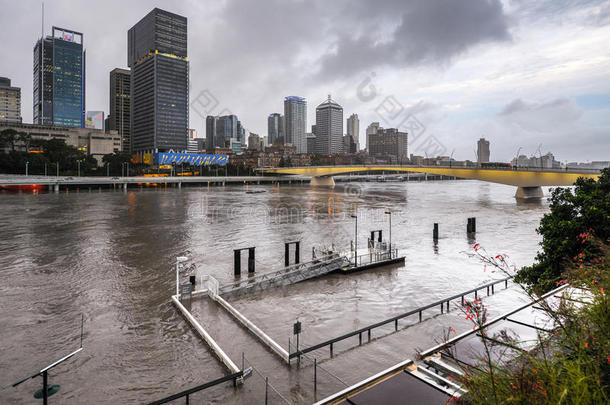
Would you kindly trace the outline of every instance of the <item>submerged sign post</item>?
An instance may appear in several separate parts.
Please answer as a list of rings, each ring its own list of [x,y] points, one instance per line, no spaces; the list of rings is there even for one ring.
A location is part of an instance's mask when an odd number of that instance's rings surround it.
[[[293,334],[296,335],[296,350],[298,354],[299,348],[299,335],[301,332],[301,322],[297,320],[293,325]],[[300,356],[299,355],[298,360],[300,360]]]

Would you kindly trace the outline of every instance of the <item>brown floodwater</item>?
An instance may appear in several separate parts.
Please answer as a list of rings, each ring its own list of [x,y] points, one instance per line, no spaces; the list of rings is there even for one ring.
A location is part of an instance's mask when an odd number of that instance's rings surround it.
[[[222,366],[169,301],[175,290],[174,262],[178,255],[188,256],[194,272],[213,275],[223,284],[233,280],[233,249],[255,246],[257,274],[283,267],[284,242],[300,240],[302,260],[309,260],[312,248],[333,245],[346,251],[354,237],[354,212],[358,217],[358,247],[364,247],[370,231],[382,229],[386,240],[389,236],[388,216],[383,211],[392,210],[392,244],[406,256],[405,265],[387,267],[349,275],[333,275],[228,300],[286,349],[296,318],[304,324],[301,345],[311,345],[470,288],[500,276],[462,254],[478,242],[491,254],[506,253],[517,266],[531,263],[538,248],[539,236],[534,232],[540,218],[549,209],[546,201],[530,204],[516,203],[513,187],[472,181],[339,183],[334,190],[311,188],[307,185],[200,187],[159,190],[150,188],[124,191],[77,191],[33,194],[0,192],[0,322],[0,403],[40,403],[31,394],[41,386],[41,378],[30,380],[15,388],[5,387],[77,348],[80,343],[80,317],[84,315],[84,351],[50,371],[49,383],[61,385],[61,390],[50,399],[50,403],[72,404],[95,403],[146,403],[228,374]],[[214,304],[204,299],[191,302],[193,313],[239,366],[243,357],[258,370],[237,390],[227,383],[196,395],[193,403],[264,403],[264,381],[259,372],[268,377],[273,387],[292,403],[309,403],[410,357],[439,341],[448,325],[463,330],[470,327],[454,314],[434,317],[407,328],[407,319],[396,334],[391,327],[375,332],[372,342],[359,347],[356,340],[337,344],[333,359],[325,349],[311,354],[319,363],[317,396],[313,392],[313,373],[309,358],[288,368]],[[511,288],[489,298],[491,312],[500,313],[517,305],[522,297]],[[477,217],[477,240],[466,237],[467,217]],[[439,223],[440,239],[435,246],[432,240],[433,223]],[[270,391],[271,403],[284,403],[277,393]]]

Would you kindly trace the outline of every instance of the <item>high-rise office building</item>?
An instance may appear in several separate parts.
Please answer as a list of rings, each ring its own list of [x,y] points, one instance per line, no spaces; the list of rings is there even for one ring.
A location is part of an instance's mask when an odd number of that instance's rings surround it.
[[[174,151],[182,151],[187,149],[187,132],[189,124],[188,107],[188,93],[189,67],[187,59],[187,19],[179,15],[155,8],[128,31],[128,65],[131,69],[131,149],[134,153]]]
[[[284,103],[284,143],[287,145],[291,145],[296,146],[297,153],[306,153],[306,137],[307,107],[305,98],[290,96],[285,98]]]
[[[408,161],[408,136],[407,132],[402,132],[395,128],[391,128],[385,129],[376,125],[374,133],[368,133],[369,145],[368,155],[384,158],[390,161],[394,161],[397,163],[403,163]]]
[[[0,121],[22,123],[21,108],[21,89],[17,87],[11,87],[11,79],[0,77]]]
[[[268,118],[268,130],[267,135],[269,144],[275,144],[279,143],[284,142],[283,125],[283,116],[278,113],[271,113]]]
[[[109,96],[110,104],[109,110],[108,129],[117,131],[122,140],[122,151],[131,152],[131,71],[127,69],[114,68],[110,73],[110,92]]]
[[[206,117],[206,149],[211,150],[220,145],[216,145],[216,137],[217,117],[210,115]]]
[[[239,129],[240,125],[238,125],[239,121],[236,115],[229,115],[217,117],[216,129],[215,138],[215,142],[214,146],[223,148],[231,146],[231,142],[235,142],[240,141],[239,133]]]
[[[92,129],[98,129],[104,131],[105,129],[104,124],[105,126],[105,120],[104,115],[105,115],[103,111],[87,111],[85,119],[85,127]]]
[[[83,49],[83,34],[78,32],[52,26],[52,35],[37,41],[33,51],[34,61],[33,102],[33,121],[37,124],[76,127],[85,127],[85,53]]]
[[[316,140],[316,152],[320,154],[335,154],[343,152],[343,108],[337,103],[331,99],[330,94],[327,100],[319,105],[316,109],[316,126],[315,130]]]
[[[314,154],[315,152],[315,148],[316,138],[315,134],[311,133],[306,133],[306,153],[309,154]]]
[[[244,145],[246,144],[245,133],[246,132],[244,126],[243,128],[242,124],[240,120],[237,120],[237,139],[242,143],[240,144]]]
[[[373,122],[367,127],[366,132],[366,149],[367,153],[370,152],[370,135],[373,135],[377,133],[377,131],[380,127],[380,126],[379,122]]]
[[[350,145],[353,143],[355,146],[355,151],[352,145],[350,151],[344,151],[347,153],[357,153],[360,147],[359,144],[359,119],[357,114],[352,114],[347,120],[346,125],[347,123],[347,135],[351,137]]]
[[[480,138],[477,143],[477,163],[479,164],[484,163],[488,163],[490,160],[490,150],[489,145],[490,145],[489,141],[485,140],[485,138]]]

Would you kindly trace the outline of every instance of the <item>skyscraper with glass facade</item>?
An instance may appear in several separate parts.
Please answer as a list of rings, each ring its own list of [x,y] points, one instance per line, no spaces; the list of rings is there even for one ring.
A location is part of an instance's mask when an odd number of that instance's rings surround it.
[[[346,124],[347,130],[347,135],[353,139],[350,142],[350,147],[354,149],[344,150],[345,153],[357,153],[359,150],[359,119],[357,114],[352,114],[347,120]]]
[[[171,150],[176,152],[186,150],[189,124],[188,107],[188,92],[189,70],[187,58],[187,18],[179,15],[155,8],[128,31],[128,64],[131,69],[131,152],[136,153],[165,152]]]
[[[271,113],[268,118],[268,132],[267,136],[269,144],[283,143],[284,141],[283,116],[278,113]]]
[[[52,26],[52,35],[38,40],[34,48],[33,83],[33,120],[35,124],[53,125],[73,127],[84,127],[85,119],[85,53],[83,47],[83,34],[78,32]]]
[[[116,130],[121,137],[122,151],[130,152],[131,148],[131,70],[127,69],[114,68],[110,73],[109,115],[108,124],[108,130]]]

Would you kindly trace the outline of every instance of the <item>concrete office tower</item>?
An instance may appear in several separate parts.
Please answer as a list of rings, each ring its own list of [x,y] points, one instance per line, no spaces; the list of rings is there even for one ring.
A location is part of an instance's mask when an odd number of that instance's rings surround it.
[[[17,87],[11,87],[11,79],[0,77],[0,121],[9,122],[20,123],[22,122],[21,109],[21,89]]]
[[[117,131],[122,140],[122,150],[126,152],[131,152],[131,71],[127,69],[114,68],[110,73],[110,91],[109,98],[110,104],[108,122],[108,129]]]
[[[346,130],[348,136],[351,136],[352,140],[355,145],[355,150],[344,151],[347,153],[355,153],[359,152],[360,147],[359,142],[359,119],[357,114],[352,114],[346,121],[347,126]]]
[[[384,129],[376,126],[375,133],[368,134],[369,142],[369,155],[385,159],[391,162],[400,164],[408,162],[408,136],[407,132],[402,132],[395,128]]]
[[[96,129],[104,131],[105,130],[104,126],[105,120],[103,111],[87,111],[85,120],[86,124],[85,127],[91,129]]]
[[[366,132],[366,150],[370,155],[370,135],[372,135],[376,134],[380,126],[379,122],[373,122],[367,127]]]
[[[296,147],[297,153],[306,153],[306,140],[305,136],[306,132],[307,110],[306,100],[303,98],[295,96],[285,97],[284,104],[284,143],[287,145],[292,145]]]
[[[187,132],[189,125],[188,106],[188,91],[189,69],[187,58],[187,19],[179,15],[155,8],[128,31],[128,65],[131,69],[131,152],[136,153],[166,152],[170,150],[177,152],[187,150]]]
[[[490,160],[490,150],[489,145],[490,145],[489,141],[485,140],[485,138],[480,138],[477,143],[477,163],[479,164],[484,163],[488,163]]]
[[[42,125],[52,125],[83,128],[85,124],[85,53],[83,49],[83,34],[78,32],[52,26],[52,35],[38,40],[34,48],[33,55],[34,59],[33,72],[33,122]]]
[[[329,95],[327,100],[321,104],[316,109],[316,126],[315,130],[316,140],[316,153],[321,154],[335,154],[343,152],[343,109],[340,105],[333,101]]]
[[[267,136],[269,144],[274,144],[284,142],[283,120],[283,116],[278,113],[271,113],[268,118],[268,131]]]
[[[316,137],[315,134],[311,133],[307,133],[306,136],[306,153],[309,154],[314,154],[315,152]]]

